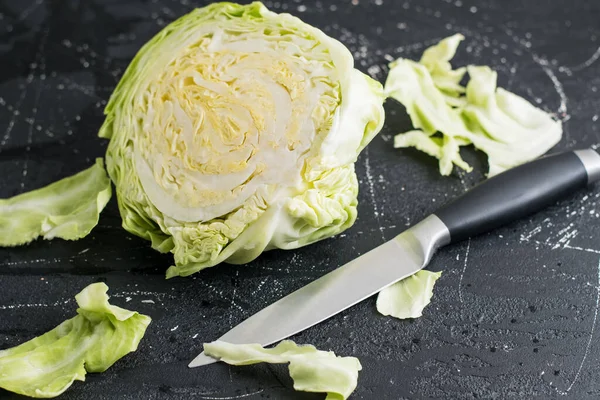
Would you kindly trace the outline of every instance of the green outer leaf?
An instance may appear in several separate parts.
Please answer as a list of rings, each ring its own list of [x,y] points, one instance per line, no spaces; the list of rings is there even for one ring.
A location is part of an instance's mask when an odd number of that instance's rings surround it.
[[[86,236],[97,225],[100,213],[108,202],[111,196],[111,184],[104,167],[102,158],[98,158],[94,166],[76,174],[53,183],[45,187],[9,198],[0,200],[0,246],[15,246],[28,243],[41,236],[45,239],[52,239],[56,237],[68,240],[76,240]]]
[[[392,316],[400,319],[415,318],[422,316],[423,309],[429,304],[433,294],[433,288],[436,282],[442,274],[441,272],[433,272],[425,270],[420,271],[382,290],[379,294],[377,300],[377,310],[382,314],[388,316]]]
[[[263,362],[279,364],[284,363],[289,363],[290,375],[294,381],[294,389],[301,391],[327,393],[327,399],[336,400],[346,400],[357,386],[358,374],[362,367],[358,359],[353,357],[338,357],[332,352],[321,351],[310,345],[299,346],[292,341],[286,340],[281,342],[274,348],[266,349],[257,344],[236,345],[220,341],[204,344],[204,349],[206,354],[228,364],[237,365],[249,365]]]
[[[51,331],[13,348],[0,351],[0,388],[31,397],[44,398],[56,397],[69,388],[75,380],[85,381],[86,372],[103,372],[125,355],[136,350],[138,345],[151,321],[150,317],[117,307],[109,304],[107,295],[108,287],[103,283],[95,283],[85,288],[76,298],[79,307],[77,316],[64,322]]]

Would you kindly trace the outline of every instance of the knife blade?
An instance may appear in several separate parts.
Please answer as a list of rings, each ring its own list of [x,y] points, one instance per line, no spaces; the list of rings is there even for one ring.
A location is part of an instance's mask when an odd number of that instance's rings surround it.
[[[485,181],[391,240],[286,296],[250,317],[223,335],[219,340],[235,344],[259,343],[264,346],[272,344],[308,328],[348,308],[424,268],[438,248],[485,232],[532,213],[583,187],[600,179],[600,156],[594,150],[586,149],[561,153],[541,158],[514,168]],[[217,361],[202,352],[189,364],[190,368],[206,365]]]

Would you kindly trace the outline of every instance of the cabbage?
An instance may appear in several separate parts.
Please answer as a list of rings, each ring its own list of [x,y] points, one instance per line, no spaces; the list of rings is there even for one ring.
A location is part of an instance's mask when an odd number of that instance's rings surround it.
[[[471,144],[488,155],[489,177],[543,155],[560,140],[562,133],[561,121],[554,121],[550,115],[534,106],[524,99],[497,86],[497,74],[486,66],[470,66],[453,70],[449,62],[463,37],[455,35],[426,50],[419,62],[406,59],[398,59],[390,64],[390,71],[385,86],[386,94],[404,105],[415,129],[394,137],[394,148],[414,147],[439,159],[439,167],[441,175],[450,175],[454,165],[468,171],[472,169],[460,156],[460,147]],[[466,88],[460,85],[466,71],[470,78]]]
[[[453,58],[460,43],[465,38],[460,34],[456,34],[442,40],[436,45],[430,47],[424,51],[419,63],[425,67],[429,73],[435,85],[443,94],[447,103],[454,106],[459,106],[464,104],[460,96],[465,93],[465,88],[460,84],[466,72],[466,67],[459,68],[453,71],[450,61]]]
[[[379,312],[386,316],[392,316],[400,319],[415,318],[422,316],[423,309],[429,304],[433,295],[433,287],[441,275],[441,272],[433,272],[425,270],[421,270],[416,273],[398,282],[383,289],[378,295],[376,305]]]
[[[248,5],[217,3],[193,11],[163,29],[139,51],[126,71],[105,109],[106,118],[99,135],[111,139],[106,155],[108,173],[115,183],[124,229],[151,241],[153,249],[174,254],[175,265],[167,270],[167,277],[186,276],[224,261],[236,264],[247,263],[268,249],[293,249],[338,234],[352,225],[356,218],[358,184],[353,165],[359,153],[382,127],[384,94],[380,84],[353,68],[353,59],[348,49],[319,30],[290,15],[270,12],[259,1]]]
[[[358,359],[354,357],[338,357],[332,352],[321,351],[310,345],[299,346],[292,341],[286,340],[281,342],[275,348],[265,349],[257,344],[232,344],[220,341],[204,344],[204,349],[206,354],[228,364],[237,365],[249,365],[263,362],[279,364],[288,363],[290,375],[294,382],[294,389],[299,391],[327,393],[327,400],[346,400],[357,386],[358,374],[362,367]]]
[[[149,317],[127,310],[109,304],[107,292],[108,288],[104,283],[95,283],[87,287],[75,297],[78,305],[77,316],[64,322],[52,330],[16,347],[0,351],[0,388],[31,397],[42,398],[56,397],[68,389],[75,380],[85,381],[86,372],[103,372],[128,353],[135,351],[151,320]]]
[[[104,168],[102,159],[97,159],[95,165],[70,177],[65,178],[42,188],[18,195],[8,199],[0,199],[0,246],[6,247],[26,244],[41,236],[45,239],[61,238],[68,240],[75,240],[86,236],[98,223],[100,213],[108,202],[111,196],[111,184]]]

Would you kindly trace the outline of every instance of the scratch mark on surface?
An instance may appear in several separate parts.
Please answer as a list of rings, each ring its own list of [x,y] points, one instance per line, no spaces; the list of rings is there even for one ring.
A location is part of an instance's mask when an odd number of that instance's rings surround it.
[[[29,153],[31,150],[31,146],[33,142],[33,128],[34,130],[33,123],[29,126],[28,132],[26,149],[24,166],[21,175],[21,180],[20,187],[22,191],[25,186],[25,181],[28,173],[29,159]],[[36,91],[33,111],[32,109],[33,116],[32,120],[35,122],[37,115],[40,96],[41,96],[42,86],[40,85]]]
[[[42,4],[44,0],[36,0],[30,4],[18,17],[15,22],[18,23],[25,20],[38,6]]]
[[[557,111],[557,116],[562,122],[567,121],[570,117],[568,114],[568,100],[566,95],[562,84],[556,76],[552,69],[551,69],[547,60],[538,56],[538,55],[532,53],[532,58],[542,69],[550,79],[553,83],[554,87],[560,98],[560,103],[559,107]]]
[[[240,269],[236,270],[234,286],[233,288],[231,300],[231,304],[239,310],[243,312],[244,310],[242,307],[237,304],[236,300],[237,290],[237,286],[239,283],[239,270]],[[233,327],[233,313],[229,313],[229,323],[230,327]]]
[[[0,310],[10,310],[24,308],[47,308],[56,307],[67,304],[73,300],[71,298],[66,300],[60,300],[56,302],[52,303],[40,303],[22,304],[4,305],[0,305]]]
[[[562,237],[560,237],[556,244],[552,247],[552,251],[553,250],[560,248],[562,244],[563,249],[570,241],[570,240],[576,237],[578,233],[579,232],[575,229],[576,230],[566,232]],[[572,226],[573,224],[569,225]]]
[[[72,80],[67,77],[61,77],[61,79],[67,83],[66,89],[72,90],[76,90],[80,92],[85,95],[94,99],[101,98],[96,92],[103,89],[102,88],[84,85],[80,84],[77,82]]]
[[[166,295],[165,293],[146,291],[141,291],[137,290],[139,291],[132,291],[116,293],[110,295],[110,297],[120,298],[132,296],[152,296],[156,298],[157,300],[162,302],[165,297],[171,299],[176,298],[172,295]]]
[[[382,240],[385,242],[386,238],[383,227],[380,220],[380,216],[375,195],[373,177],[371,171],[369,150],[367,146],[366,151],[366,158],[365,163],[367,183],[368,183],[369,191],[370,196],[373,207],[373,212],[375,216]]]
[[[231,396],[220,397],[206,396],[199,396],[199,398],[209,400],[227,400],[238,399],[247,397],[262,393],[265,389],[260,389],[260,390],[253,392],[239,395]]]
[[[62,306],[70,303],[74,299],[67,299],[65,300],[59,300],[53,303],[30,303],[6,305],[0,305],[0,310],[10,310],[24,308],[49,308]],[[148,291],[133,291],[131,292],[126,292],[114,293],[109,296],[112,298],[125,298],[126,302],[132,301],[132,296],[154,296],[157,300],[162,302],[165,297],[165,293],[152,292]],[[142,300],[142,303],[150,303],[155,304],[154,300]],[[166,298],[174,298],[174,296],[170,295]]]
[[[566,390],[562,391],[556,388],[555,389],[559,394],[563,395],[567,395],[569,391],[573,388],[579,377],[589,353],[593,339],[593,337],[597,320],[598,312],[600,305],[600,261],[599,259],[597,274],[597,289],[595,306],[594,315],[590,332],[588,341],[580,364],[573,380]]]
[[[573,67],[567,69],[571,72],[576,71],[580,71],[591,66],[594,63],[600,58],[600,47],[598,47],[591,57],[585,61]]]
[[[528,242],[532,237],[536,235],[542,231],[542,226],[538,226],[536,227],[525,234],[521,234],[520,237],[520,241],[523,242]]]
[[[20,114],[20,109],[23,102],[26,96],[28,87],[31,81],[28,78],[27,84],[20,88],[21,92],[19,97],[15,105],[14,109],[13,114],[4,133],[2,140],[0,142],[0,149],[5,146],[10,138],[12,130],[15,124],[16,116]]]
[[[539,65],[552,82],[557,93],[560,99],[560,104],[555,116],[562,122],[568,121],[571,117],[568,113],[568,99],[566,95],[562,84],[556,76],[549,63],[545,58],[539,56],[531,51],[531,42],[520,38],[513,33],[512,29],[507,27],[503,27],[504,32],[518,45],[527,53],[530,54],[535,63]],[[565,132],[566,137],[568,132]]]
[[[33,142],[33,131],[38,112],[38,107],[43,85],[39,84],[36,91],[33,109],[31,118],[32,122],[29,127],[28,131],[26,147],[25,159],[22,172],[22,179],[20,185],[21,190],[23,190],[25,186],[25,180],[28,172],[29,160],[29,153],[31,150],[31,146]],[[45,79],[46,63],[44,56],[44,52],[49,34],[49,30],[46,29],[38,47],[34,60],[33,67],[30,67],[30,74],[32,76],[39,63],[42,74],[41,79]]]
[[[563,248],[587,252],[591,253],[600,254],[600,250],[593,249],[589,248],[584,248],[576,246],[571,246],[569,241],[564,246]]]
[[[44,258],[29,260],[11,261],[0,264],[0,267],[9,267],[22,265],[43,264],[43,265],[60,263],[61,262],[71,262],[77,259],[85,257],[90,257],[103,256],[107,255],[111,253],[117,253],[122,251],[122,249],[116,249],[112,250],[92,253],[83,252],[73,256],[67,257],[47,258],[49,259]],[[129,252],[140,249],[147,248],[149,247],[145,245],[128,248]],[[135,256],[133,256],[129,259],[135,259]]]
[[[470,252],[471,238],[469,238],[467,242],[467,250],[466,248],[464,263],[462,271],[460,276],[459,283],[458,291],[459,299],[460,303],[463,304],[463,300],[462,287],[463,279],[467,269],[469,253]]]
[[[265,283],[269,280],[269,276],[266,277],[266,278],[261,281],[255,290],[255,292],[259,292],[262,288]]]
[[[398,53],[412,53],[435,44],[442,40],[444,37],[439,37],[431,39],[424,41],[416,42],[409,44],[397,47],[393,50]]]
[[[197,283],[220,297],[223,296],[223,292],[222,291],[218,291],[215,287],[202,281],[203,280],[198,280]]]

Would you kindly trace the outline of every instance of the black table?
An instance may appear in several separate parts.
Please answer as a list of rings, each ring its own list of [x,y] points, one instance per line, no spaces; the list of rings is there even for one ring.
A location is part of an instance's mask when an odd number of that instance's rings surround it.
[[[411,127],[401,106],[389,100],[385,128],[361,156],[356,168],[361,184],[359,219],[353,228],[338,237],[295,251],[271,251],[247,266],[219,266],[190,277],[166,281],[162,276],[172,260],[151,250],[146,242],[122,231],[114,198],[91,235],[80,242],[39,241],[23,247],[0,250],[0,348],[10,347],[45,332],[75,313],[74,295],[91,282],[104,281],[109,285],[114,303],[149,314],[154,320],[138,351],[124,358],[104,374],[88,375],[86,383],[76,382],[62,399],[259,399],[319,399],[324,396],[294,392],[284,366],[260,365],[240,368],[219,364],[191,370],[185,366],[201,349],[202,341],[210,341],[271,302],[378,245],[483,179],[485,156],[468,148],[463,155],[475,168],[474,173],[440,177],[435,160],[412,150],[393,150],[392,136]],[[359,358],[364,367],[354,399],[445,398],[550,398],[565,394],[574,400],[600,397],[598,328],[600,235],[600,188],[582,192],[534,216],[487,235],[442,250],[429,267],[444,272],[423,317],[410,322],[379,316],[372,298],[293,338],[297,341]],[[0,3],[0,195],[4,197],[31,190],[83,169],[104,153],[107,142],[96,137],[106,100],[137,49],[167,23],[203,2],[183,0],[124,1],[5,0]],[[456,58],[458,66],[471,63],[487,64],[498,70],[500,85],[528,98],[564,120],[564,137],[556,149],[592,147],[599,144],[600,84],[600,2],[552,0],[536,1],[399,0],[267,1],[272,10],[293,12],[346,44],[354,54],[358,67],[383,81],[388,59],[404,56],[417,59],[425,47],[457,31],[467,37]],[[0,391],[0,398],[15,399],[20,397]]]

